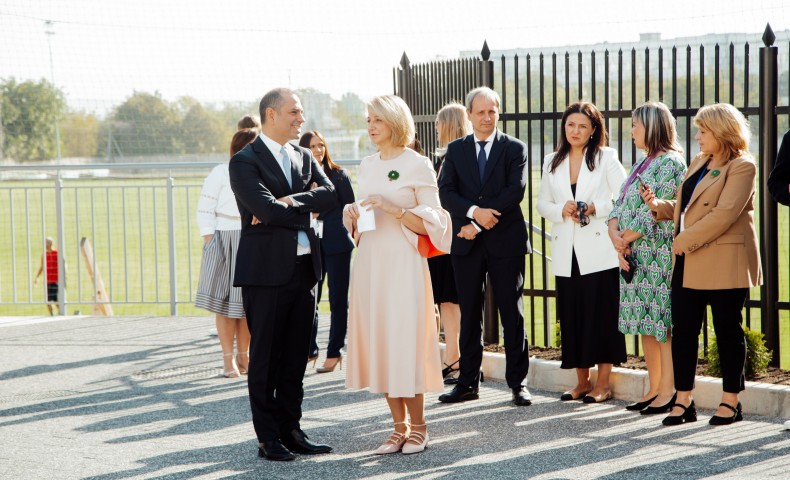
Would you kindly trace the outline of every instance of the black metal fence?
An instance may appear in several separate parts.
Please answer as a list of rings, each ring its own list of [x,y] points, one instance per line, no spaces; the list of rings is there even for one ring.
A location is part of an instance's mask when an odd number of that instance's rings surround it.
[[[489,47],[484,43],[480,58],[468,58],[411,65],[405,53],[393,73],[394,90],[412,109],[419,137],[429,155],[436,149],[434,126],[436,112],[449,101],[463,101],[466,93],[474,87],[486,85],[498,91],[502,98],[500,129],[525,141],[528,147],[530,179],[522,208],[529,223],[532,243],[541,254],[528,256],[525,284],[525,313],[532,342],[550,345],[555,317],[551,314],[556,293],[548,268],[550,246],[544,236],[545,222],[536,212],[533,202],[537,196],[543,157],[554,149],[562,113],[568,103],[583,99],[596,103],[606,119],[611,146],[617,150],[623,163],[631,164],[638,154],[630,139],[631,111],[644,101],[657,100],[666,103],[677,120],[679,134],[690,160],[697,147],[693,140],[692,121],[700,106],[723,101],[735,105],[749,120],[760,147],[751,149],[759,163],[758,222],[765,283],[761,288],[752,290],[746,305],[746,324],[764,333],[776,367],[780,362],[780,342],[790,342],[790,322],[783,322],[781,334],[779,319],[790,313],[790,298],[779,299],[780,261],[790,271],[788,220],[778,225],[777,206],[765,186],[776,156],[778,128],[787,126],[790,115],[790,75],[783,73],[785,85],[779,83],[779,52],[773,31],[767,25],[758,54],[758,69],[753,68],[755,53],[750,45],[679,47],[609,52],[599,52],[501,56],[499,63],[491,60]],[[486,342],[498,342],[495,313],[488,311],[485,330]],[[790,45],[783,45],[781,55],[790,68]],[[783,257],[779,258],[779,238],[783,241]],[[634,348],[638,353],[638,339],[634,338]],[[707,327],[703,344],[707,350]],[[785,104],[779,106],[779,91]],[[782,279],[790,284],[789,273]],[[759,320],[759,325],[753,325],[753,317]]]

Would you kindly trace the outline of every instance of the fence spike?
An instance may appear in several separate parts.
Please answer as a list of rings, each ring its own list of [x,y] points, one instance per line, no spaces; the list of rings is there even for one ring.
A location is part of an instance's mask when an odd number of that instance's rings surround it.
[[[482,60],[487,61],[488,61],[490,57],[490,53],[491,53],[486,40],[484,40],[484,44],[481,53]]]
[[[410,65],[410,61],[407,56],[405,51],[404,50],[400,63],[402,68],[406,68]]]
[[[767,23],[765,31],[762,37],[762,39],[766,47],[774,46],[773,45],[776,39],[776,36],[770,26],[770,23]]]

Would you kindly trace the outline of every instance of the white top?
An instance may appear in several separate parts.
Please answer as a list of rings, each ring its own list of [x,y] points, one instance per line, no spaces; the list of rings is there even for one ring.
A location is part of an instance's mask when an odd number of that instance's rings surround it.
[[[197,209],[197,222],[201,236],[212,234],[217,230],[241,230],[240,216],[235,197],[230,186],[228,163],[222,163],[213,168],[204,181]]]
[[[554,157],[554,152],[544,158],[544,166],[537,206],[538,213],[552,223],[551,233],[552,267],[555,276],[571,277],[572,255],[575,251],[581,275],[618,267],[619,263],[616,251],[608,235],[607,218],[613,207],[614,201],[626,176],[625,171],[618,159],[617,150],[603,146],[594,171],[589,171],[585,160],[582,161],[576,185],[576,195],[571,191],[569,162],[567,156],[553,172],[549,172],[550,165]],[[594,203],[596,212],[590,216],[590,224],[584,227],[568,218],[563,218],[562,209],[568,200]]]

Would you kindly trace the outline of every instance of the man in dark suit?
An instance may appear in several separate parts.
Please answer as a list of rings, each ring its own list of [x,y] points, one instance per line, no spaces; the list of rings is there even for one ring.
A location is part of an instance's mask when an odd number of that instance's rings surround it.
[[[527,150],[524,143],[497,130],[500,101],[497,93],[484,86],[471,91],[466,98],[467,112],[473,126],[473,134],[450,143],[438,181],[441,205],[451,213],[454,236],[450,254],[454,269],[461,312],[460,350],[460,375],[457,384],[452,391],[439,397],[441,402],[454,403],[477,398],[483,352],[482,327],[483,293],[486,274],[490,277],[495,303],[503,325],[506,355],[506,380],[512,391],[513,402],[520,406],[531,405],[531,396],[523,384],[528,372],[528,347],[525,337],[522,294],[528,238],[520,203],[524,197]]]
[[[315,301],[315,286],[321,275],[319,240],[312,227],[316,212],[328,210],[336,204],[334,188],[309,150],[287,143],[299,137],[304,112],[297,96],[289,89],[276,89],[267,93],[260,102],[261,136],[231,158],[229,168],[231,188],[236,196],[242,223],[234,285],[242,288],[243,303],[251,335],[248,384],[253,423],[259,442],[259,454],[270,460],[293,460],[293,453],[313,454],[330,452],[332,447],[311,442],[300,428],[303,377],[306,366]]]

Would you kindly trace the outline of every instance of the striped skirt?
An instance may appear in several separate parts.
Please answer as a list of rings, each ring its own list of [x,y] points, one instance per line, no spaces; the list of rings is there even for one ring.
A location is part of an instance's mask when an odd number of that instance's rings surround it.
[[[204,245],[195,304],[196,306],[218,314],[232,318],[240,318],[244,317],[241,288],[233,287],[233,278],[235,273],[236,259],[241,230],[217,230],[208,244]]]

